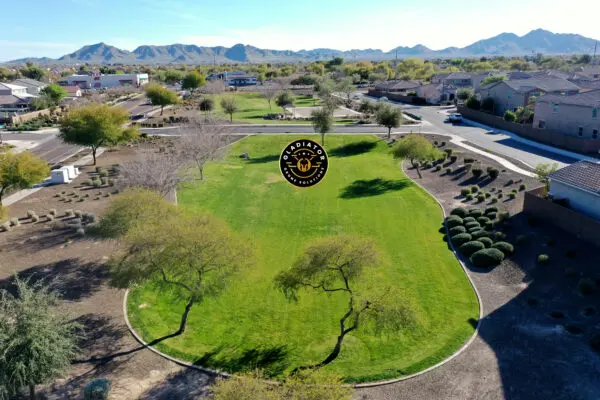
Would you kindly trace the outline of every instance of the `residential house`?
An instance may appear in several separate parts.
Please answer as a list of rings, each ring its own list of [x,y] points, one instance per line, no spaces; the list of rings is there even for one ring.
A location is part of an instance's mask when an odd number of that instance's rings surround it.
[[[64,98],[67,100],[74,100],[81,97],[82,95],[82,89],[77,86],[63,86],[63,87],[67,92],[67,96]]]
[[[29,103],[34,96],[29,94],[26,87],[5,83],[0,83],[0,113],[19,113],[28,112],[30,109]]]
[[[247,74],[241,71],[232,71],[234,72],[229,72],[213,73],[209,74],[206,79],[209,81],[222,80],[225,85],[232,86],[241,86],[256,85],[258,81],[256,76]]]
[[[600,67],[581,67],[576,70],[576,73],[589,77],[591,79],[600,79]]]
[[[555,200],[567,200],[570,208],[596,219],[600,220],[600,164],[588,161],[580,161],[549,174],[550,188],[549,195]]]
[[[540,97],[536,102],[533,126],[534,128],[543,129],[571,136],[575,136],[588,139],[596,139],[600,140],[600,90],[593,90],[569,96],[555,95],[548,95]]]
[[[453,101],[455,98],[458,90],[470,88],[477,92],[478,92],[481,86],[481,82],[487,77],[493,75],[493,72],[478,73],[480,74],[463,72],[455,72],[451,73],[447,73],[435,75],[432,79],[431,84],[442,84],[441,93],[441,101]]]
[[[564,79],[556,77],[546,77],[544,78],[534,78],[518,80],[509,80],[494,83],[481,88],[480,95],[481,99],[492,98],[494,101],[494,114],[503,116],[506,111],[515,111],[520,107],[528,106],[531,98],[539,98],[542,96],[550,94],[565,95],[571,95],[579,93],[580,88],[574,84]]]
[[[48,83],[41,82],[33,79],[25,78],[21,78],[11,82],[11,84],[27,88],[27,93],[34,96],[40,96],[42,89],[46,87]]]
[[[89,75],[72,75],[59,82],[62,86],[77,86],[83,89],[100,89],[120,87],[139,87],[148,83],[149,82],[148,74],[103,74],[96,72]]]
[[[440,83],[436,84],[434,83],[421,86],[416,89],[417,96],[424,99],[429,104],[438,104],[443,101],[442,97],[443,85]]]
[[[414,91],[423,85],[421,81],[413,80],[392,80],[378,83],[374,86],[376,91],[405,95],[409,92]]]

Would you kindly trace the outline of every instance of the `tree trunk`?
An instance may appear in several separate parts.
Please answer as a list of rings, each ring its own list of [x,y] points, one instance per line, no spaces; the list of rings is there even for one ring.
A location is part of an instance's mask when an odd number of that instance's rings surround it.
[[[30,398],[31,400],[35,400],[36,396],[35,391],[35,384],[31,383],[29,385]]]
[[[184,312],[181,319],[180,326],[178,330],[175,334],[176,335],[180,335],[184,333],[187,325],[187,321],[189,313],[195,301],[193,297],[191,297],[185,308]]]
[[[230,116],[230,123],[234,122],[233,121],[233,113],[231,113]]]
[[[391,139],[391,127],[388,127],[388,139]]]
[[[96,153],[97,149],[98,148],[94,147],[92,148],[93,164],[94,165],[96,165]]]
[[[418,166],[416,166],[416,170],[420,179],[422,179],[422,176],[420,172],[420,167]]]
[[[322,141],[322,145],[324,148],[325,143],[324,145],[325,134],[323,131],[321,134]]]
[[[341,350],[342,343],[344,338],[346,334],[344,333],[339,336],[338,336],[336,344],[333,350],[327,358],[318,364],[315,365],[314,368],[320,368],[329,364],[337,358]]]
[[[163,115],[164,107],[165,106],[161,105],[161,111],[160,115],[162,116]]]
[[[203,180],[203,168],[199,168],[200,176],[200,180]]]

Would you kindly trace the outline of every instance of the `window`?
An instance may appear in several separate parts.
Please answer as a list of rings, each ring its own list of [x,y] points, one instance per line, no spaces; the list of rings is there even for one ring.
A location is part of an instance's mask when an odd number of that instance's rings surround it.
[[[592,134],[592,138],[594,139],[598,139],[598,129],[594,129]]]
[[[512,92],[509,91],[508,94],[508,99],[511,99],[512,97]]]
[[[557,104],[553,104],[553,112],[556,113],[557,113],[559,109],[559,105]]]
[[[583,136],[583,127],[579,127],[578,132],[578,134],[580,137]]]
[[[545,129],[546,125],[546,122],[543,120],[539,120],[539,124],[538,125],[539,129]]]
[[[592,114],[592,118],[597,118],[598,116],[598,108],[594,108]]]

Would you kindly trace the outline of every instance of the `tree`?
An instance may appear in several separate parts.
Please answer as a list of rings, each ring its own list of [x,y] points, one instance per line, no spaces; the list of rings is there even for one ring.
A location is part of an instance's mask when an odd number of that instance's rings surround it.
[[[144,90],[146,95],[150,101],[152,105],[161,107],[161,115],[163,115],[164,109],[165,106],[179,104],[180,100],[179,96],[173,91],[157,83],[152,83],[145,85]]]
[[[392,138],[391,137],[391,129],[399,127],[402,124],[403,118],[402,112],[400,108],[389,106],[391,105],[387,104],[378,109],[376,113],[376,119],[378,124],[384,126],[388,128],[388,139]]]
[[[194,90],[199,88],[203,86],[206,82],[204,77],[196,71],[192,71],[185,76],[182,82],[182,89],[189,90],[193,93]]]
[[[265,74],[263,73],[259,73],[257,77],[257,80],[261,83],[259,84],[264,85],[266,78]]]
[[[195,303],[199,303],[206,297],[218,296],[227,285],[231,276],[239,270],[248,267],[250,258],[250,248],[246,243],[233,234],[225,224],[211,216],[194,214],[185,215],[183,210],[178,209],[159,221],[139,221],[130,228],[121,240],[124,247],[124,252],[110,261],[112,282],[116,287],[124,288],[152,280],[170,290],[179,298],[184,300],[186,304],[182,314],[178,330],[168,337],[180,335],[185,332],[190,311]]]
[[[229,132],[227,128],[219,125],[203,124],[194,121],[181,129],[181,139],[178,144],[181,159],[189,161],[197,167],[200,174],[200,179],[203,180],[204,176],[204,167],[207,162],[223,157],[224,148],[228,142],[226,136]]]
[[[30,399],[35,399],[35,385],[48,383],[65,373],[69,368],[77,352],[77,343],[81,336],[81,325],[71,320],[64,312],[57,309],[60,297],[41,281],[35,283],[15,277],[16,297],[5,289],[0,289],[0,399],[7,399],[17,395],[22,388],[29,387]]]
[[[476,110],[480,110],[481,106],[481,102],[474,96],[470,96],[467,100],[466,102],[466,106],[470,109]]]
[[[377,326],[398,329],[409,320],[410,310],[392,294],[389,289],[381,290],[363,287],[359,290],[361,280],[373,273],[379,262],[378,253],[373,241],[351,236],[337,236],[319,239],[309,246],[291,268],[278,274],[275,279],[275,283],[288,299],[297,301],[299,290],[310,289],[329,294],[337,293],[345,296],[348,302],[345,314],[339,320],[339,334],[332,352],[320,363],[299,369],[319,368],[328,365],[338,357],[345,337],[360,327],[363,318],[374,316]]]
[[[464,102],[465,101],[469,98],[473,96],[473,90],[470,88],[463,88],[458,90],[456,95],[457,99],[458,99]]]
[[[183,80],[184,76],[184,74],[181,70],[170,69],[165,71],[164,76],[164,82],[172,85]]]
[[[480,86],[483,87],[494,83],[501,82],[507,79],[507,77],[503,75],[497,75],[495,76],[489,76],[483,79],[481,82]]]
[[[503,117],[505,121],[510,122],[515,122],[517,118],[516,114],[513,112],[509,110],[507,110],[504,115]]]
[[[54,104],[58,104],[62,99],[68,95],[66,89],[56,84],[50,84],[41,90],[41,94],[51,100]]]
[[[535,173],[539,182],[545,185],[546,191],[547,193],[550,189],[550,184],[549,175],[554,172],[559,168],[557,162],[552,164],[541,164],[537,165],[535,169]]]
[[[419,163],[424,162],[433,161],[442,158],[442,152],[433,146],[425,137],[412,134],[402,139],[393,147],[392,152],[394,158],[405,158],[409,159],[412,165],[417,171],[419,178],[422,178],[419,167],[420,167]]]
[[[213,388],[214,400],[351,400],[353,391],[351,387],[342,384],[342,380],[333,375],[317,370],[305,370],[289,376],[285,380],[281,385],[273,385],[266,383],[263,375],[258,371],[226,378],[218,379]]]
[[[230,122],[233,122],[233,114],[238,111],[238,106],[235,97],[230,96],[232,97],[227,96],[229,97],[223,97],[220,102],[221,107],[225,113],[230,115]]]
[[[51,107],[51,103],[47,97],[45,96],[40,96],[42,97],[32,98],[29,104],[31,108],[35,111],[47,109],[47,108]]]
[[[338,83],[336,88],[338,92],[344,93],[346,97],[346,101],[347,105],[349,105],[351,101],[351,96],[352,94],[356,89],[353,83],[353,79],[351,77],[347,77]]]
[[[123,127],[129,120],[129,115],[128,111],[121,107],[111,107],[105,104],[91,103],[82,107],[72,109],[60,122],[60,131],[59,136],[64,142],[89,147],[92,151],[94,165],[96,165],[96,153],[98,148],[104,145],[114,145],[134,139],[137,135],[137,131]]]
[[[28,62],[25,68],[21,69],[21,73],[24,77],[40,81],[43,79],[46,74],[45,71],[38,66]]]
[[[47,163],[32,153],[27,151],[16,154],[9,151],[0,153],[0,207],[2,204],[2,198],[7,190],[15,190],[28,188],[30,186],[41,181],[50,175],[50,169]]]
[[[274,98],[276,97],[278,92],[277,88],[273,85],[269,84],[270,85],[265,86],[261,92],[262,96],[266,99],[269,105],[269,110],[272,111],[271,103]]]
[[[531,107],[525,106],[527,107],[519,107],[515,113],[517,121],[520,123],[531,123],[533,120],[534,112]]]
[[[325,134],[331,131],[333,124],[333,116],[331,110],[327,107],[320,107],[322,108],[314,109],[311,113],[311,121],[314,131],[321,134],[322,144],[323,148],[325,145],[324,141],[325,137]]]
[[[209,114],[213,111],[215,107],[215,103],[213,98],[211,97],[203,97],[199,102],[199,109],[203,112],[205,113],[205,120],[208,120]]]
[[[280,107],[281,107],[284,113],[285,113],[285,108],[294,105],[294,98],[292,94],[288,91],[281,91],[277,96],[275,100],[276,104]]]
[[[484,99],[483,99],[480,106],[482,111],[487,111],[485,112],[493,113],[495,108],[495,102],[493,98],[489,97],[488,97]]]
[[[123,163],[120,174],[119,185],[123,187],[138,187],[151,189],[159,193],[164,197],[173,195],[180,184],[190,178],[180,171],[185,165],[185,160],[181,159],[177,154],[149,152],[139,152],[133,160]]]
[[[363,99],[360,103],[359,105],[359,109],[358,111],[364,114],[369,115],[373,114],[374,110],[374,106],[372,102],[367,99]]]

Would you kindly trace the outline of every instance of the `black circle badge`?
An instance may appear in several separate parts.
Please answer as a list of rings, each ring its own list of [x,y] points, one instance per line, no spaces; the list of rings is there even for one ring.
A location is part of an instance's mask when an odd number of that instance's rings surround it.
[[[323,147],[315,141],[308,139],[300,139],[288,144],[284,149],[281,154],[279,162],[281,171],[284,177],[288,182],[297,187],[310,187],[316,185],[324,178],[328,168],[328,157]]]

